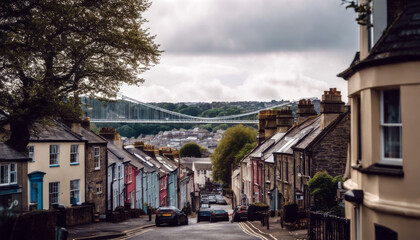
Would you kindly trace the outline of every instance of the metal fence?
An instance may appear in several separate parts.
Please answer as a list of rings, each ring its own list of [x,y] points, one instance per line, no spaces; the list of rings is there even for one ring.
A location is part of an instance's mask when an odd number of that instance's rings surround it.
[[[345,218],[341,218],[323,213],[310,212],[310,219],[309,228],[308,232],[310,240],[350,240],[350,220]]]

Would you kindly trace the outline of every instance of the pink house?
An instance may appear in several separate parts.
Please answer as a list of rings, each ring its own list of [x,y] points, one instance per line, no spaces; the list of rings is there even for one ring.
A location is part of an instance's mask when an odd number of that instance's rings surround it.
[[[125,176],[124,180],[125,184],[125,203],[130,203],[131,208],[135,208],[136,196],[136,176],[138,173],[137,169],[132,165],[130,164],[125,164]]]
[[[262,171],[263,167],[263,163],[258,159],[251,159],[251,185],[252,183],[251,192],[251,201],[254,202],[259,202],[263,201],[262,196],[263,198],[262,187],[263,189],[262,183],[263,185],[262,177],[263,179]]]
[[[160,202],[160,206],[167,206],[168,202],[167,194],[167,189],[168,175],[164,174],[160,179],[159,189],[160,199],[159,197]]]

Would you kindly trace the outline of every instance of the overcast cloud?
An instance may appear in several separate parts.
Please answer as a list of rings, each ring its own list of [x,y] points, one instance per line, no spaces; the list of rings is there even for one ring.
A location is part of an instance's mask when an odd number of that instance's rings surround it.
[[[353,12],[340,5],[341,0],[184,0],[154,0],[152,6],[145,16],[149,21],[150,32],[157,35],[156,40],[164,51],[160,63],[142,76],[147,80],[141,87],[123,87],[121,93],[145,102],[216,101],[257,100],[288,99],[292,100],[308,97],[321,97],[322,91],[335,86],[346,95],[346,82],[335,75],[348,66],[358,48],[358,29]]]

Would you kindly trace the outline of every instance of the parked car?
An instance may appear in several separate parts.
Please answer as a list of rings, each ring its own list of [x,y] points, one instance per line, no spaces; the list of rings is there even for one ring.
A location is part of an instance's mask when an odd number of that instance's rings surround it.
[[[210,222],[221,221],[229,221],[229,216],[227,211],[223,209],[216,209],[218,210],[213,210],[210,217]]]
[[[209,195],[208,200],[209,198],[209,203],[216,203],[216,199],[215,195]]]
[[[200,201],[200,203],[210,203],[209,198],[206,197],[202,197]]]
[[[177,208],[172,206],[168,206],[164,207],[161,207],[157,209],[156,214],[155,223],[158,228],[162,223],[170,223],[174,224],[178,226],[182,224],[188,225],[188,216],[183,212]]]
[[[197,222],[199,222],[205,220],[210,220],[211,214],[213,210],[214,209],[203,207],[201,208],[197,211]]]
[[[238,205],[234,210],[232,218],[233,223],[234,222],[238,222],[242,220],[247,220],[248,218],[248,216],[247,207],[245,206]]]
[[[227,203],[224,197],[220,195],[216,195],[216,203],[218,204],[227,205]]]
[[[200,205],[200,209],[203,208],[203,209],[206,208],[210,208],[210,204],[208,203],[203,203]]]

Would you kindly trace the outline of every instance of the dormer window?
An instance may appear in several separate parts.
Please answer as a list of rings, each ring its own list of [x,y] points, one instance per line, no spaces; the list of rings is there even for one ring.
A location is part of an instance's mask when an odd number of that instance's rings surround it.
[[[400,93],[400,89],[395,89],[391,90],[383,90],[381,93],[381,140],[382,144],[381,155],[381,163],[385,164],[398,165],[402,165],[402,127],[401,114]]]

